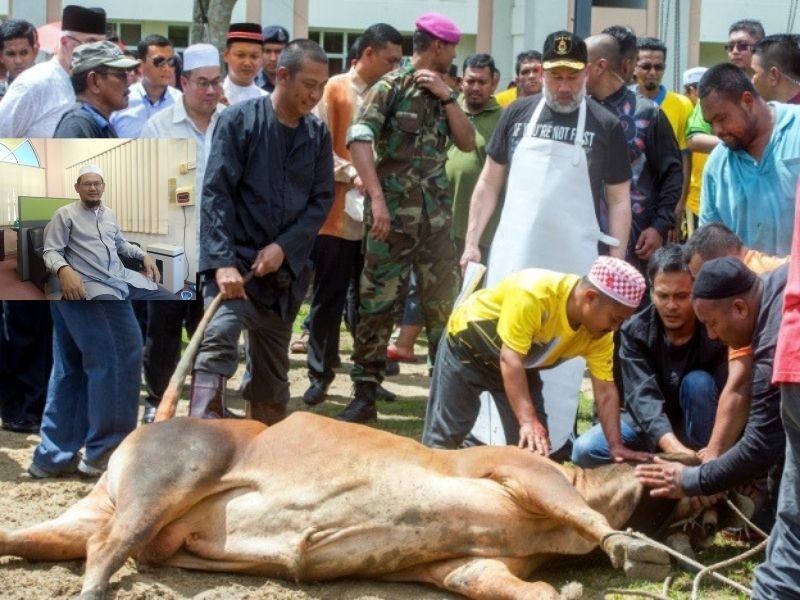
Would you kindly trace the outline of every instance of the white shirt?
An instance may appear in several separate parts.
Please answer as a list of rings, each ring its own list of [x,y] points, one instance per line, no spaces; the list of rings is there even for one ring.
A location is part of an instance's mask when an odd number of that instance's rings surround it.
[[[172,105],[182,98],[182,93],[174,87],[167,86],[161,97],[155,102],[151,102],[141,81],[130,87],[128,107],[122,110],[112,113],[110,120],[120,138],[139,138],[144,125],[149,118]]]
[[[183,101],[181,100],[152,116],[145,124],[140,134],[140,138],[187,138],[196,140],[196,170],[197,188],[198,195],[202,188],[206,159],[206,140],[210,141],[219,116],[224,109],[224,105],[218,104],[212,116],[205,134],[199,130],[187,114]]]
[[[247,100],[268,95],[268,92],[258,87],[254,82],[245,87],[237,85],[231,81],[229,77],[226,77],[223,83],[223,92],[230,105]]]
[[[50,60],[34,65],[15,78],[0,102],[0,137],[19,138],[27,137],[34,138],[51,138],[61,117],[75,102],[75,96],[68,73],[63,69],[56,56]]]

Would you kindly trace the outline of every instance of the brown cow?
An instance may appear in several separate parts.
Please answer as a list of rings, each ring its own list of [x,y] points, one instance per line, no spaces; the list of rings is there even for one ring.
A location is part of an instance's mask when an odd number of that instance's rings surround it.
[[[103,598],[110,577],[130,555],[146,564],[255,574],[298,581],[318,581],[344,577],[423,582],[474,598],[559,598],[557,591],[547,583],[524,580],[552,554],[585,554],[600,545],[615,566],[634,572],[643,569],[660,578],[669,570],[668,556],[657,548],[611,532],[625,524],[644,495],[629,466],[618,465],[589,470],[565,467],[515,447],[483,447],[447,451],[427,449],[411,439],[299,411],[271,428],[253,421],[176,419],[136,429],[111,457],[109,467],[92,492],[57,519],[16,531],[0,530],[0,555],[16,555],[32,560],[88,559],[81,598]]]

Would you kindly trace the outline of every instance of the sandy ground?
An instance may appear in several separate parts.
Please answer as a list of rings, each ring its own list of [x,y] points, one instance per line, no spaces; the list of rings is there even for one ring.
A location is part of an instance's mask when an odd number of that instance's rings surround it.
[[[166,599],[189,598],[249,599],[264,598],[283,600],[319,598],[408,600],[413,599],[443,599],[457,597],[421,585],[389,584],[351,580],[315,585],[296,585],[281,581],[222,573],[207,573],[187,571],[175,568],[139,569],[131,558],[112,579],[109,597],[120,599]],[[31,525],[56,516],[89,492],[93,484],[77,478],[40,481],[31,479],[26,472],[39,436],[0,431],[0,527],[12,528]],[[4,557],[0,559],[0,599],[46,599],[75,597],[80,591],[84,561],[71,561],[59,563],[31,563],[18,558]],[[427,396],[427,380],[425,364],[402,367],[405,375],[387,384],[390,389],[405,396]],[[304,368],[292,368],[292,408],[303,406],[299,401],[307,384]],[[331,389],[333,402],[344,405],[350,393],[349,377],[340,373]],[[242,408],[241,401],[234,398],[232,408]],[[178,413],[187,411],[183,402]],[[234,378],[228,387],[233,387],[237,384]],[[293,361],[293,365],[300,367],[301,361]]]

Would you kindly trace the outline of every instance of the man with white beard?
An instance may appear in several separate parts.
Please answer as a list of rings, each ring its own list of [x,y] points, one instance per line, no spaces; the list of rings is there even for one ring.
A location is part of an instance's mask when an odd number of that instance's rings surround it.
[[[535,267],[568,273],[586,273],[599,252],[623,259],[631,224],[630,191],[631,170],[624,133],[618,119],[585,94],[588,61],[586,45],[581,38],[567,31],[558,31],[548,36],[543,51],[544,93],[518,100],[506,109],[487,147],[487,159],[471,200],[469,221],[461,264],[480,261],[479,241],[504,189],[505,195],[498,229],[491,246],[488,262],[487,285],[494,285],[507,275],[525,268]],[[571,383],[556,389],[545,380],[544,396],[548,422],[559,430],[557,435],[550,434],[550,448],[558,451],[570,437],[576,409],[578,388]],[[579,383],[582,367],[567,363],[564,368],[571,367]],[[569,379],[560,373],[546,378],[555,381]],[[535,356],[525,366],[536,367]]]

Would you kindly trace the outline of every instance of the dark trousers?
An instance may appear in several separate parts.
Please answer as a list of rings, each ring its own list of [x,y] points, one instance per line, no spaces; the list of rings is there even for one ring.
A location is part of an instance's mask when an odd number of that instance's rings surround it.
[[[27,421],[40,422],[45,403],[52,361],[52,322],[50,314],[50,303],[43,301],[3,301],[0,306],[0,414],[7,423]]]
[[[202,306],[199,301],[169,300],[171,301],[148,301],[143,362],[144,366],[144,379],[147,394],[145,400],[150,406],[158,406],[180,357],[182,330],[185,323],[189,335],[192,335],[202,315]]]
[[[334,376],[332,365],[336,363],[339,351],[340,325],[352,278],[359,278],[363,263],[360,240],[353,241],[327,235],[319,235],[315,241],[311,256],[314,266],[311,304],[307,322],[309,334],[308,359],[309,378],[327,383],[333,380]]]
[[[243,328],[248,331],[248,363],[250,367],[250,379],[242,386],[242,396],[249,401],[286,406],[290,398],[288,372],[290,365],[288,351],[292,330],[292,322],[284,321],[279,314],[250,300],[232,299],[223,302],[207,326],[193,369],[229,378],[234,375],[238,366],[238,341]],[[205,282],[203,290],[206,305],[210,304],[219,290],[214,280]]]

